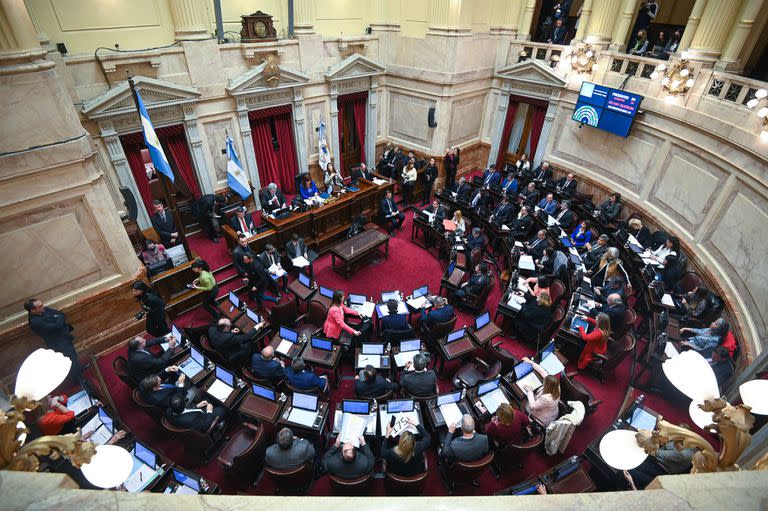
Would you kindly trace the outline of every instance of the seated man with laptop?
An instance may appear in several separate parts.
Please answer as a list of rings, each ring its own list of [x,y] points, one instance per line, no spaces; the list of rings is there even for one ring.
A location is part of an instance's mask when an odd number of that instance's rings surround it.
[[[318,376],[311,370],[307,369],[304,360],[300,357],[296,357],[289,368],[285,369],[285,376],[288,383],[295,389],[309,391],[316,389],[320,392],[326,392],[329,386],[327,376]]]
[[[251,359],[251,370],[256,377],[270,381],[273,383],[283,378],[285,375],[284,363],[280,360],[275,358],[275,349],[271,346],[265,346],[260,353],[255,353]]]
[[[388,314],[381,319],[381,326],[382,332],[385,336],[388,332],[401,331],[406,330],[410,328],[406,314],[402,314],[398,313],[399,308],[400,308],[398,300],[393,299],[389,299],[386,303]]]
[[[170,407],[171,399],[174,395],[178,395],[187,396],[187,389],[185,388],[186,376],[182,373],[175,384],[167,383],[162,383],[162,379],[158,376],[148,376],[140,382],[139,389],[142,399],[149,404],[165,410]]]
[[[218,416],[220,420],[218,428],[223,431],[225,427],[226,408],[214,405],[205,400],[199,402],[195,404],[188,402],[183,395],[176,394],[170,398],[170,405],[165,414],[168,421],[174,426],[178,428],[191,429],[206,433]]]
[[[437,376],[435,372],[427,369],[428,357],[421,353],[417,353],[413,358],[413,362],[406,362],[405,367],[405,371],[400,380],[400,384],[405,392],[414,397],[425,397],[434,395],[438,391],[437,384]],[[417,350],[421,340],[416,339]],[[401,344],[401,354],[402,352],[402,342]],[[411,341],[402,341],[405,342],[413,342]]]
[[[359,397],[375,397],[380,396],[390,391],[399,388],[399,385],[378,374],[375,368],[371,365],[367,365],[364,370],[361,370],[359,374],[355,376],[355,394]]]
[[[359,447],[355,447],[352,443],[342,443],[341,436],[338,436],[334,445],[326,454],[323,460],[322,464],[325,471],[330,474],[343,479],[356,479],[364,476],[372,472],[375,464],[375,458],[369,446],[366,444],[363,436],[358,437]]]
[[[265,463],[267,466],[277,470],[289,470],[300,466],[313,460],[315,453],[314,447],[309,441],[295,436],[290,428],[284,427],[278,432],[277,439],[277,443],[270,446],[266,449],[265,456]]]
[[[423,329],[428,329],[436,323],[444,323],[450,320],[454,314],[454,307],[449,304],[447,298],[438,295],[434,300],[434,305],[428,312],[426,308],[422,308],[420,317]]]

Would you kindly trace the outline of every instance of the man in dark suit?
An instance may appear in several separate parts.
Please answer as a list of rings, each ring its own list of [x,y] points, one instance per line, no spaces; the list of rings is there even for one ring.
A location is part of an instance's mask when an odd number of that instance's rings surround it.
[[[277,287],[277,281],[272,276],[270,268],[275,267],[279,270],[278,271],[282,269],[280,256],[273,244],[267,244],[264,251],[258,256],[266,269],[270,272],[270,276],[275,284],[276,289]],[[287,291],[288,281],[287,275],[283,275],[280,279],[282,284],[281,291],[286,292]],[[280,293],[278,290],[277,296],[278,300],[280,297]]]
[[[525,202],[535,205],[539,200],[540,194],[538,190],[537,191],[535,185],[532,181],[521,193],[520,196]]]
[[[289,470],[300,466],[313,460],[315,453],[314,447],[309,441],[294,436],[291,429],[284,427],[278,432],[277,439],[277,443],[268,447],[265,453],[265,464],[269,467],[278,470]]]
[[[555,219],[558,223],[562,229],[568,232],[572,229],[576,222],[576,216],[570,208],[571,206],[571,201],[567,200],[564,200],[561,205],[561,209],[559,213],[555,216]]]
[[[387,332],[405,330],[410,328],[406,314],[398,314],[398,301],[391,299],[387,301],[386,305],[389,314],[381,319],[381,327],[382,331],[386,336]]]
[[[426,166],[423,174],[424,188],[421,206],[424,206],[428,202],[431,195],[434,183],[438,176],[438,170],[435,158],[430,158],[429,162]]]
[[[178,428],[196,430],[202,432],[207,432],[211,427],[217,417],[220,418],[218,429],[222,431],[225,429],[225,423],[226,409],[219,406],[214,407],[213,405],[204,400],[195,405],[191,403],[187,403],[184,396],[176,394],[170,400],[170,406],[166,411],[165,416],[172,425]]]
[[[229,222],[230,226],[235,232],[244,234],[249,237],[256,233],[252,215],[248,214],[244,206],[237,209],[235,215],[232,216]]]
[[[498,187],[501,181],[501,174],[497,170],[495,164],[491,164],[488,169],[484,172],[482,181],[482,185],[487,188]]]
[[[366,444],[363,435],[359,439],[360,446],[356,449],[352,443],[341,443],[341,436],[338,435],[335,444],[326,454],[323,460],[323,467],[326,472],[342,479],[356,479],[371,473],[374,467],[375,459],[370,447]]]
[[[454,310],[453,306],[449,305],[445,297],[439,296],[435,298],[434,305],[428,312],[426,308],[422,308],[420,317],[421,319],[422,327],[428,329],[436,323],[443,323],[448,321],[454,316]]]
[[[589,313],[591,317],[596,317],[598,313],[602,312],[608,315],[611,323],[611,330],[614,332],[619,332],[623,330],[624,324],[624,314],[626,310],[626,306],[623,302],[621,295],[615,293],[607,295],[606,299],[606,304],[604,305],[598,303],[595,308],[591,309]]]
[[[452,192],[456,193],[457,197],[458,198],[465,202],[468,202],[472,191],[472,187],[467,183],[464,177],[461,177],[458,182],[454,183],[450,189]]]
[[[150,219],[153,227],[160,237],[163,245],[169,247],[178,243],[180,238],[176,228],[173,216],[170,211],[165,210],[163,203],[159,200],[153,200],[154,213]]]
[[[373,173],[368,170],[365,163],[360,163],[360,166],[351,175],[352,179],[356,181],[360,179],[364,179],[370,181],[374,179]]]
[[[380,159],[377,164],[377,170],[382,174],[387,177],[391,176],[392,162],[395,153],[395,149],[391,143],[388,143],[385,148]]]
[[[554,216],[558,209],[559,205],[554,199],[553,193],[548,193],[545,198],[544,198],[538,203],[538,207],[543,210],[549,215]]]
[[[399,211],[398,207],[393,198],[392,192],[388,190],[384,199],[382,199],[380,206],[381,213],[385,220],[387,226],[387,230],[390,236],[393,236],[395,229],[400,229],[405,218],[403,214]]]
[[[215,326],[211,326],[208,330],[208,337],[212,348],[218,352],[233,365],[239,366],[244,364],[250,356],[252,352],[249,336],[240,332],[239,328],[232,328],[232,324],[230,320],[226,318],[220,318]],[[257,324],[257,328],[261,328]]]
[[[458,461],[474,461],[479,459],[486,455],[489,451],[489,444],[487,436],[475,432],[475,422],[471,415],[463,414],[461,422],[461,436],[454,439],[454,433],[458,424],[449,424],[447,433],[444,439],[441,454],[444,459],[449,462]]]
[[[265,293],[266,287],[274,282],[261,259],[255,256],[251,252],[243,255],[245,275],[249,291],[249,298],[256,301],[258,308],[261,308],[264,300],[275,303],[279,302],[279,297],[274,297],[270,296]]]
[[[568,173],[566,177],[562,178],[558,181],[557,187],[557,191],[563,196],[568,198],[572,198],[576,192],[577,184],[573,173]]]
[[[358,398],[368,398],[380,396],[391,390],[399,389],[399,385],[380,375],[378,375],[376,369],[371,365],[367,365],[364,370],[361,370],[359,374],[355,376],[355,393]]]
[[[42,338],[44,343],[47,348],[62,354],[71,360],[71,365],[68,377],[72,383],[79,384],[82,369],[73,342],[74,338],[71,332],[73,328],[67,323],[65,314],[57,310],[45,307],[41,300],[33,298],[24,303],[24,307],[28,314],[28,321],[30,329]]]
[[[413,358],[413,362],[407,362],[402,376],[400,382],[401,387],[410,395],[416,397],[425,397],[434,395],[438,392],[437,383],[437,376],[435,372],[427,369],[428,358],[425,354],[418,353]]]
[[[425,211],[431,214],[435,215],[435,221],[441,223],[447,216],[447,209],[442,205],[441,205],[437,199],[434,199],[431,204],[431,205],[426,208]]]
[[[551,168],[549,163],[545,161],[540,164],[536,169],[534,173],[534,181],[541,182],[548,181],[552,179],[553,172]]]
[[[269,380],[273,383],[283,378],[285,374],[284,363],[280,360],[274,358],[274,349],[270,346],[266,346],[258,353],[253,354],[251,361],[251,369],[254,375],[259,378]]]
[[[142,399],[147,403],[165,410],[170,407],[171,400],[174,395],[186,396],[186,390],[184,386],[186,381],[186,376],[182,373],[175,384],[171,383],[163,383],[161,377],[157,375],[150,375],[140,381],[139,389]]]
[[[724,346],[716,346],[713,351],[709,362],[716,377],[716,380],[719,388],[722,388],[725,382],[733,375],[735,368],[728,349]]]
[[[501,190],[504,195],[509,196],[516,196],[518,192],[519,186],[520,183],[513,173],[509,172],[506,177],[501,184]]]
[[[590,268],[595,265],[606,252],[609,247],[608,244],[609,239],[607,235],[603,234],[598,237],[596,244],[588,243],[585,247],[587,248],[587,252],[582,255],[582,261],[587,268]]]
[[[292,233],[292,239],[285,244],[286,255],[291,260],[295,259],[299,257],[304,257],[309,263],[308,270],[311,277],[313,274],[313,261],[317,258],[317,254],[312,251],[311,253],[307,249],[304,239],[296,233]],[[294,267],[298,272],[301,268]]]
[[[138,336],[128,341],[128,351],[127,370],[129,375],[137,382],[141,382],[145,377],[161,373],[161,377],[165,380],[175,380],[178,375],[178,367],[170,365],[170,360],[172,356],[172,349],[178,344],[178,340],[172,337],[169,343],[169,349],[158,355],[151,353],[147,348],[158,345],[166,341],[166,337],[155,338],[147,340],[140,336]]]
[[[448,148],[444,158],[444,164],[446,175],[445,187],[449,188],[454,185],[456,175],[459,163],[459,154],[456,149]]]
[[[552,44],[556,44],[560,45],[565,44],[565,40],[567,35],[568,30],[564,23],[562,18],[556,20],[554,29],[551,38],[547,41]]]
[[[243,256],[248,255],[253,258],[257,256],[250,247],[248,243],[247,238],[244,234],[238,234],[238,246],[233,249],[232,254],[233,263],[239,275],[245,277],[247,273],[245,261]]]
[[[515,240],[519,240],[527,236],[533,224],[533,218],[528,213],[528,206],[522,206],[518,217],[511,222],[510,226],[510,237]]]
[[[259,199],[263,213],[270,214],[278,210],[287,208],[287,202],[283,193],[275,183],[269,183],[265,189],[259,192]]]
[[[471,231],[467,236],[466,241],[466,245],[469,253],[476,248],[481,248],[485,245],[485,241],[482,235],[482,230],[478,227],[473,227]]]
[[[486,263],[483,262],[478,264],[474,272],[468,281],[462,284],[460,289],[456,291],[455,296],[459,299],[463,299],[469,294],[477,295],[487,286],[489,285],[488,268]]]
[[[500,203],[493,211],[489,218],[489,222],[499,225],[507,224],[514,214],[514,206],[509,201],[508,197],[504,194]]]
[[[223,214],[221,208],[226,204],[226,199],[223,195],[207,194],[202,196],[194,202],[191,209],[194,216],[197,220],[212,242],[218,243],[218,237],[221,230],[220,225]]]
[[[528,254],[536,261],[540,260],[542,258],[544,251],[549,245],[547,238],[548,231],[544,229],[540,229],[537,233],[530,241],[526,243],[526,249]]]
[[[488,191],[483,188],[476,188],[472,193],[469,199],[469,204],[473,209],[486,208],[489,202]]]

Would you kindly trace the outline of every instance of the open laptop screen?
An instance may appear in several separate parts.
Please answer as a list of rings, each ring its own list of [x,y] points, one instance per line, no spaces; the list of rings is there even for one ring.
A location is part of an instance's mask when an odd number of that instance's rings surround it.
[[[311,339],[311,347],[327,351],[333,351],[333,346],[332,341],[313,336]]]
[[[342,412],[346,413],[361,414],[366,415],[370,414],[370,410],[371,404],[369,401],[351,400],[343,400],[342,403]]]
[[[298,339],[298,332],[289,328],[281,326],[279,332],[280,338],[287,340],[293,343],[296,343]]]
[[[178,470],[177,469],[173,469],[174,478],[177,482],[186,486],[194,490],[199,492],[200,490],[199,480],[195,478],[187,476]]]
[[[293,394],[292,402],[292,406],[299,408],[308,410],[313,411],[317,411],[318,400],[318,396],[310,394],[298,393],[298,392]]]
[[[465,335],[465,330],[466,329],[462,328],[458,330],[450,333],[447,337],[447,343],[449,343],[455,341],[464,337]]]
[[[414,409],[414,400],[403,399],[405,400],[392,400],[388,401],[387,405],[387,409],[388,413],[412,412]]]
[[[392,299],[398,301],[400,301],[400,296],[399,292],[395,291],[390,291],[392,292],[382,292],[381,294],[381,298],[382,302],[386,303],[388,300]]]
[[[136,441],[135,446],[135,456],[140,460],[145,463],[152,468],[156,468],[156,454],[150,450],[140,443]]]
[[[229,301],[237,308],[241,307],[240,306],[240,301],[238,297],[231,290],[228,295]]]
[[[272,401],[276,401],[275,391],[269,388],[256,384],[252,384],[252,390],[254,395],[262,397]]]
[[[482,384],[478,388],[477,394],[479,396],[495,390],[499,387],[500,381],[501,379],[497,378],[493,380]]]
[[[333,295],[334,291],[328,288],[327,288],[320,286],[320,295],[329,298],[333,298]]]
[[[231,387],[234,387],[234,375],[229,371],[221,367],[217,366],[215,371],[216,375],[216,378],[222,381]]]
[[[350,304],[361,305],[366,302],[366,295],[350,294],[349,297]]]
[[[437,396],[437,405],[439,406],[445,404],[454,403],[458,402],[461,398],[461,391],[458,391],[447,394]]]
[[[428,287],[429,286],[425,285],[414,290],[412,295],[414,299],[415,298],[428,295]]]
[[[190,350],[190,355],[192,359],[200,365],[200,366],[205,367],[205,357],[197,350],[193,347],[191,347]]]
[[[371,355],[382,355],[384,352],[384,344],[362,344],[362,354]]]
[[[482,328],[489,323],[490,323],[490,316],[489,312],[486,311],[486,312],[479,316],[475,318],[475,328],[478,330]]]
[[[400,346],[400,351],[403,352],[412,351],[416,351],[420,350],[421,345],[421,341],[418,339],[407,340],[401,341]]]
[[[307,275],[303,273],[299,273],[298,278],[299,282],[306,287],[309,288],[311,287],[311,279]]]
[[[521,362],[514,367],[515,375],[517,380],[519,380],[532,371],[534,367],[530,363],[526,362]]]

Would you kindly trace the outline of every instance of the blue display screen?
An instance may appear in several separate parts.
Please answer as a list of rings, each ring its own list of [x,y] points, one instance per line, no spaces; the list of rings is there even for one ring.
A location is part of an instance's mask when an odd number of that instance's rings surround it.
[[[581,123],[607,131],[623,137],[628,135],[634,118],[643,99],[643,96],[599,85],[589,82],[583,82],[572,118],[572,119]]]

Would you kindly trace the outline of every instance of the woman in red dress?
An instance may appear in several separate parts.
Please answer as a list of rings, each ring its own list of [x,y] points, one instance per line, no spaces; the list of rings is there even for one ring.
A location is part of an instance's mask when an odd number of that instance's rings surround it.
[[[577,368],[584,369],[593,359],[593,353],[602,354],[606,354],[608,340],[611,334],[610,325],[610,319],[608,315],[604,313],[599,313],[595,319],[587,317],[586,319],[590,325],[595,327],[589,333],[581,326],[578,327],[581,338],[585,341],[586,345],[583,349],[578,361]]]

